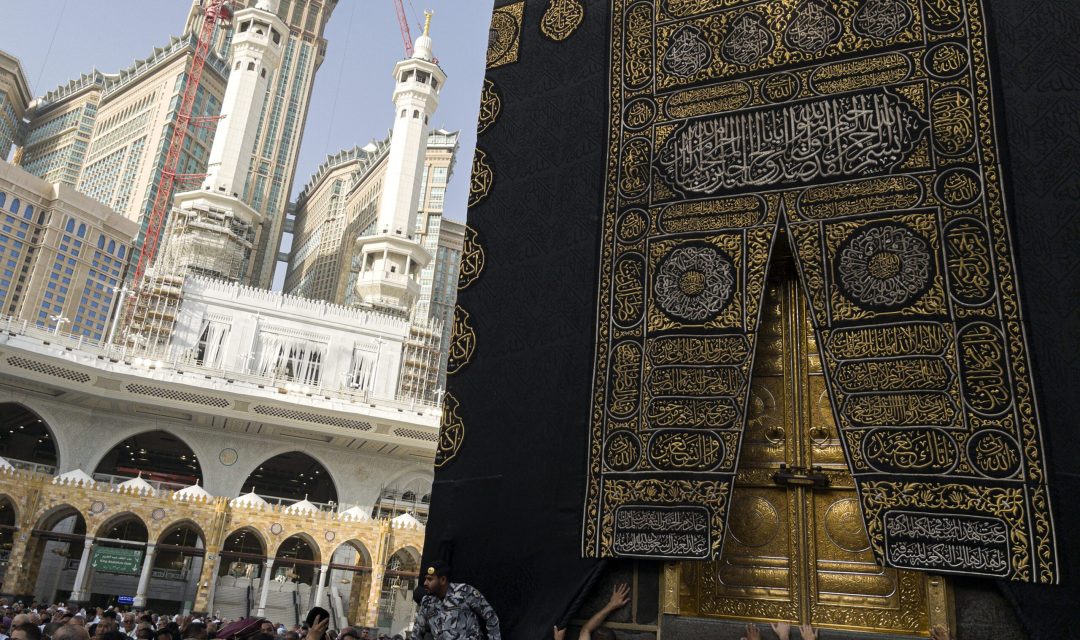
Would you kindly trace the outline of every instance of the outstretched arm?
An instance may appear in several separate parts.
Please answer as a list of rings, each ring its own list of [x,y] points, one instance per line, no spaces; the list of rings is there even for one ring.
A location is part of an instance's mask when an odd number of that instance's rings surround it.
[[[620,584],[615,587],[607,605],[591,617],[582,628],[579,636],[579,640],[591,640],[591,633],[598,628],[611,613],[625,605],[629,600],[629,594],[630,590],[628,584]]]

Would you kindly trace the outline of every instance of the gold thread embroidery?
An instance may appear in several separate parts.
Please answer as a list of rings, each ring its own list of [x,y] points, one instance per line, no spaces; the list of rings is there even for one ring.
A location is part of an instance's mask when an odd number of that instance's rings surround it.
[[[501,111],[501,99],[497,91],[493,82],[489,79],[485,79],[482,91],[477,130],[477,134],[482,133],[495,124]]]
[[[453,328],[449,349],[449,355],[447,367],[447,375],[453,375],[457,373],[472,360],[477,344],[476,332],[469,323],[470,315],[462,306],[458,305],[454,309]]]
[[[493,68],[516,62],[519,56],[522,22],[525,2],[523,1],[495,8],[492,15],[487,52],[487,68]]]
[[[540,25],[541,32],[550,39],[559,42],[566,40],[577,30],[584,18],[584,8],[579,0],[551,0],[542,18]]]
[[[476,148],[474,156],[472,170],[468,203],[468,207],[471,208],[475,206],[489,195],[491,189],[494,181],[494,173],[487,159],[487,155],[481,148]]]

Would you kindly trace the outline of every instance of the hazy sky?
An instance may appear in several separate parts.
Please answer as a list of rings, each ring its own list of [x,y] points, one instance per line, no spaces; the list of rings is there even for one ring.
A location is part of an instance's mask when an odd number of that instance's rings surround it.
[[[167,42],[170,35],[180,35],[191,0],[0,0],[3,28],[0,32],[0,48],[21,59],[35,96],[96,67],[103,72],[115,72]],[[392,123],[392,67],[405,54],[392,0],[340,0],[327,28],[327,56],[316,77],[293,190],[294,197],[329,153],[385,137]],[[446,199],[446,216],[464,221],[469,176],[492,0],[403,0],[415,38],[419,35],[423,9],[433,9],[432,34],[435,54],[448,77],[432,126],[462,131],[461,148]]]

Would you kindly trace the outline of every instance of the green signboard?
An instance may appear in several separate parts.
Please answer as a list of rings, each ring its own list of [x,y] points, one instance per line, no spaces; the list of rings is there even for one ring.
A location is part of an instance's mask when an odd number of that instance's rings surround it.
[[[98,571],[111,573],[135,575],[140,575],[143,553],[142,549],[128,548],[104,547],[98,546],[93,549],[91,561],[91,567]]]

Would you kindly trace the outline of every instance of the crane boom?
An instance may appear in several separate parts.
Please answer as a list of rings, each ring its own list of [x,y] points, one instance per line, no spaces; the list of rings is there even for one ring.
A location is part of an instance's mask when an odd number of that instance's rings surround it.
[[[219,22],[227,23],[231,17],[232,12],[229,0],[207,0],[203,20],[192,61],[187,75],[157,187],[154,202],[148,217],[148,222],[142,248],[132,282],[141,291],[142,278],[156,255],[166,215],[172,204],[173,192],[179,177],[177,170],[179,161],[192,119],[192,110],[216,27]],[[135,305],[131,305],[129,309],[134,310]]]
[[[413,41],[407,19],[402,0],[393,0],[395,5],[398,20],[405,49],[406,57],[412,57],[413,51]]]

